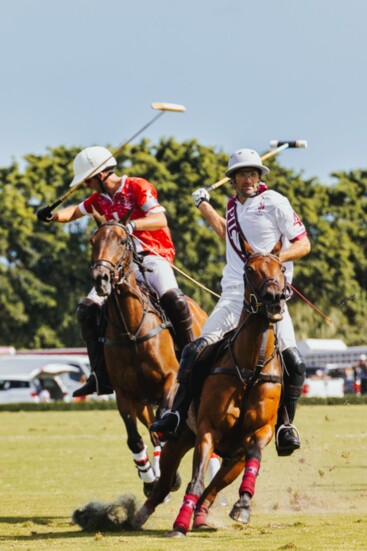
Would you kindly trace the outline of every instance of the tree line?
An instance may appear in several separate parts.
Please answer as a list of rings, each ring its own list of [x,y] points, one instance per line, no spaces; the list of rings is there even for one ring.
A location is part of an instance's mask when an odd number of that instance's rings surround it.
[[[41,205],[50,204],[65,193],[73,176],[72,161],[81,148],[60,146],[48,149],[44,155],[26,154],[22,168],[15,161],[7,168],[0,168],[0,207],[2,214],[0,229],[0,345],[30,348],[80,346],[81,342],[75,316],[76,304],[91,288],[90,269],[90,237],[95,228],[94,220],[84,218],[70,224],[43,224],[36,219],[36,211]],[[271,170],[266,180],[269,187],[287,196],[307,228],[312,246],[311,253],[296,263],[293,285],[300,293],[320,310],[321,315],[296,293],[289,304],[298,338],[340,338],[350,345],[366,343],[367,270],[367,172],[363,170],[333,173],[335,185],[324,185],[315,178],[303,179],[302,174],[282,167],[281,156],[269,159],[267,164]],[[165,208],[177,254],[175,263],[177,267],[215,293],[220,294],[220,282],[225,260],[225,246],[203,220],[191,197],[192,192],[199,187],[209,186],[223,177],[227,165],[228,155],[211,147],[202,146],[195,139],[179,143],[173,138],[163,138],[156,144],[144,139],[139,144],[127,147],[118,157],[117,173],[145,177],[157,187],[160,202]],[[209,313],[218,299],[176,271],[179,286]],[[227,199],[233,194],[232,185],[228,183],[212,192],[211,203],[224,215]],[[79,203],[86,195],[85,187],[70,197],[67,204]],[[322,315],[332,319],[330,324]]]

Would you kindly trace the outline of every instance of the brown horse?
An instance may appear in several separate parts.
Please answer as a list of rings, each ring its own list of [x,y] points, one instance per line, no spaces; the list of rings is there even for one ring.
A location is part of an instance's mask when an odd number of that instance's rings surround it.
[[[140,262],[135,252],[132,236],[127,235],[126,228],[122,222],[110,221],[101,224],[92,238],[92,278],[98,295],[107,297],[106,308],[107,323],[103,340],[106,365],[109,377],[116,394],[117,407],[126,427],[128,437],[127,442],[132,453],[140,478],[144,481],[144,494],[149,495],[160,473],[159,469],[160,443],[157,434],[151,434],[151,440],[154,447],[153,465],[150,463],[143,440],[138,431],[137,418],[147,427],[155,420],[153,408],[157,404],[159,411],[170,408],[175,388],[178,363],[169,322],[153,297],[137,283],[132,262]],[[186,297],[189,304],[193,320],[193,332],[196,338],[199,334],[207,316],[194,301]]]
[[[238,327],[222,344],[216,355],[202,389],[201,398],[196,417],[196,437],[187,426],[177,441],[169,441],[164,448],[161,457],[161,468],[162,476],[152,494],[135,516],[134,523],[136,528],[141,527],[169,492],[182,457],[194,445],[194,452],[192,478],[187,488],[182,507],[174,523],[173,531],[169,535],[173,537],[185,535],[189,529],[192,517],[195,512],[194,528],[205,527],[209,508],[220,490],[229,484],[246,468],[239,491],[240,497],[229,515],[240,522],[249,522],[250,500],[254,493],[256,477],[260,466],[262,451],[273,437],[281,393],[282,366],[273,325],[282,319],[287,289],[283,266],[276,255],[279,251],[280,243],[269,255],[254,253],[245,243],[248,259],[244,268],[245,289],[243,309]],[[224,458],[221,468],[205,490],[204,477],[212,450]]]

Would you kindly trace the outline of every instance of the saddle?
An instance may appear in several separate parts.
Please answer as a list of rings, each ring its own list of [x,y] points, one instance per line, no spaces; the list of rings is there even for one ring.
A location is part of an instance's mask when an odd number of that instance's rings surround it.
[[[208,345],[196,360],[192,368],[190,383],[192,395],[196,410],[198,409],[201,393],[206,379],[211,373],[213,367],[220,357],[226,350],[233,334],[234,334],[235,330],[231,330],[230,332],[226,333],[220,341]]]

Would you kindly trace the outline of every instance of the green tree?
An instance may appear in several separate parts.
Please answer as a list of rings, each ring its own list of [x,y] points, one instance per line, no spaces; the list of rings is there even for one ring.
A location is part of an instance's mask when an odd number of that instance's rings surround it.
[[[79,299],[89,291],[91,284],[89,268],[90,256],[89,238],[95,224],[86,218],[71,224],[41,224],[34,215],[41,204],[50,204],[66,192],[72,177],[72,162],[79,149],[61,147],[49,149],[45,155],[26,155],[23,170],[15,163],[0,170],[0,206],[2,213],[0,232],[0,344],[21,347],[79,346],[81,342],[75,318],[75,310]],[[367,254],[367,172],[334,173],[335,185],[324,186],[316,179],[303,180],[302,174],[280,166],[281,157],[269,159],[270,173],[267,179],[268,186],[286,195],[306,225],[312,245],[311,254],[295,263],[295,288],[334,322],[330,324],[295,293],[290,306],[298,338],[313,337],[338,337],[350,344],[358,344],[364,341],[367,328],[364,312],[367,304],[366,258]],[[224,153],[190,140],[181,143],[166,137],[155,144],[143,139],[138,145],[126,147],[118,157],[118,173],[146,177],[157,187],[160,202],[166,207],[169,224],[177,252],[175,266],[219,295],[222,270],[225,262],[225,246],[204,221],[192,201],[191,194],[197,188],[211,185],[222,178],[227,164],[228,156]],[[209,313],[217,299],[177,272],[178,285]],[[227,199],[234,192],[228,183],[212,193],[211,202],[224,216]],[[67,204],[79,203],[87,193],[84,187],[69,197]]]

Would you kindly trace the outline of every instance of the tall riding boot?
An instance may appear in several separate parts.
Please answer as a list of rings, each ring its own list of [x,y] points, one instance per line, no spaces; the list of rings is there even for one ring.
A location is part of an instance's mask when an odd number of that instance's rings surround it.
[[[77,318],[80,327],[81,335],[86,344],[91,366],[91,373],[86,383],[80,388],[73,392],[73,397],[83,397],[95,392],[99,395],[104,394],[110,394],[114,392],[108,377],[104,359],[103,345],[98,340],[100,329],[99,319],[100,315],[100,306],[86,297],[81,300],[77,308]]]
[[[160,302],[173,326],[175,337],[175,344],[178,349],[179,357],[180,357],[185,346],[194,340],[194,335],[192,329],[193,322],[189,306],[187,302],[184,294],[180,289],[172,288],[160,297]]]
[[[207,341],[203,338],[199,338],[185,346],[183,351],[179,369],[177,376],[177,380],[179,384],[175,394],[171,410],[165,413],[161,419],[157,420],[149,426],[149,430],[155,432],[166,434],[176,434],[178,429],[182,426],[186,419],[189,407],[192,399],[189,382],[190,374],[194,364],[203,351],[208,345]]]
[[[284,380],[284,394],[283,401],[278,412],[278,418],[276,428],[276,448],[279,456],[287,456],[291,454],[301,446],[298,429],[293,425],[297,404],[301,395],[305,376],[305,365],[298,349],[294,348],[288,348],[282,352],[285,367]]]

